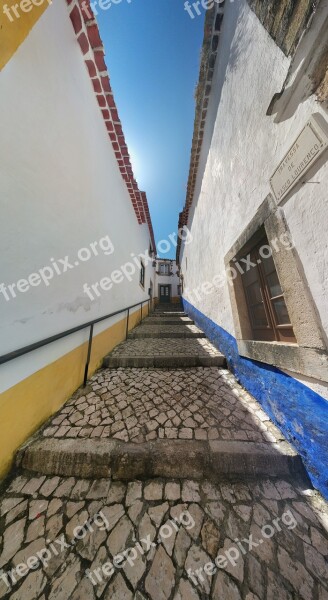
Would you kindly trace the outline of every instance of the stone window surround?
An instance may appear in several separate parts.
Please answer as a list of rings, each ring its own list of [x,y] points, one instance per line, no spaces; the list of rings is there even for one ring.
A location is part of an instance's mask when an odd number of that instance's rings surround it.
[[[275,342],[253,341],[244,290],[241,276],[239,272],[229,289],[234,324],[235,328],[238,350],[241,356],[322,381],[328,382],[328,363],[327,340],[322,328],[319,315],[309,290],[301,262],[295,247],[289,250],[281,243],[278,251],[276,245],[271,245],[273,258],[280,283],[284,292],[285,300],[298,344]],[[234,267],[233,259],[237,257],[259,230],[264,227],[269,243],[284,234],[291,235],[288,227],[283,209],[277,205],[273,197],[270,193],[259,208],[254,216],[225,257],[225,265],[226,269]]]
[[[139,285],[144,291],[145,287],[145,278],[146,272],[144,263],[141,259],[140,262],[140,274]]]
[[[160,262],[159,265],[159,275],[166,276],[170,275],[170,264],[165,262]],[[164,271],[168,270],[167,271],[167,272]]]

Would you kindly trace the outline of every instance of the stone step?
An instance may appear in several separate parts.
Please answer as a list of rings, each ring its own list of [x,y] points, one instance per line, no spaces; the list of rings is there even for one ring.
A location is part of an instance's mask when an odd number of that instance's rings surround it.
[[[154,312],[168,311],[175,312],[179,312],[183,311],[183,306],[180,304],[172,304],[166,303],[168,304],[160,304],[155,307]]]
[[[156,317],[165,316],[174,316],[172,317],[179,316],[189,316],[183,311],[154,311],[151,315]]]
[[[183,318],[187,319],[189,318],[188,315],[182,313],[181,315],[179,314],[169,313],[171,314],[165,313],[160,313],[157,315],[156,316],[153,312],[149,318],[153,318],[155,320],[159,320],[159,319],[163,320],[167,320],[169,319],[177,321],[182,319]]]
[[[189,318],[188,316],[184,317],[157,317],[149,316],[151,317],[146,317],[143,322],[146,323],[147,321],[147,325],[157,325],[155,326],[162,325],[190,325],[194,324],[194,321]]]
[[[129,339],[163,338],[206,338],[206,334],[194,325],[185,325],[184,327],[164,324],[156,326],[153,325],[149,326],[146,321],[143,324],[133,330],[129,335]]]
[[[244,481],[261,478],[306,475],[301,458],[288,443],[278,444],[228,441],[160,440],[138,444],[122,442],[118,440],[98,439],[63,439],[48,439],[33,442],[21,449],[16,458],[16,466],[28,471],[45,475],[86,478],[104,478],[111,477],[115,480],[128,480],[149,478],[210,479],[216,481],[232,478]]]
[[[146,340],[138,339],[132,339],[122,343],[113,350],[103,361],[103,366],[109,368],[148,368],[152,367],[159,368],[179,368],[202,367],[220,367],[225,366],[226,362],[225,357],[206,339],[171,339],[151,338]]]

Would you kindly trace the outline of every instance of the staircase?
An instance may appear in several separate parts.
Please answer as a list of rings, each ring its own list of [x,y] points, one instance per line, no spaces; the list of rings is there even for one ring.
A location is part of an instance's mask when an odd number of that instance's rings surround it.
[[[78,390],[71,399],[18,454],[16,465],[28,471],[51,475],[130,480],[137,478],[222,479],[249,479],[267,477],[293,477],[305,474],[302,461],[254,399],[240,387],[231,373],[225,369],[225,357],[206,339],[205,335],[178,306],[157,306],[154,312],[129,334],[128,339],[113,350],[104,360],[103,368],[92,377],[87,388]]]
[[[179,305],[159,305],[151,316],[145,319],[142,324],[130,333],[127,341],[119,345],[104,360],[104,367],[111,368],[171,368],[210,367],[221,367],[225,365],[225,358],[206,338],[205,334],[198,328],[194,324],[182,310]]]

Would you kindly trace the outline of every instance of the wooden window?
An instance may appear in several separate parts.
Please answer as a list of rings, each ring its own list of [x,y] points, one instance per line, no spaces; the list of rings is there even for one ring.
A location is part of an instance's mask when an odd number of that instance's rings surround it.
[[[263,237],[248,253],[243,255],[244,261],[238,261],[245,269],[242,275],[242,280],[245,293],[249,317],[254,340],[297,343],[290,320],[282,289],[277,274],[267,238]]]
[[[141,260],[140,273],[140,284],[143,288],[145,284],[145,267],[143,262]]]
[[[169,264],[163,263],[161,263],[160,266],[160,274],[163,275],[169,275],[170,269],[170,268]]]

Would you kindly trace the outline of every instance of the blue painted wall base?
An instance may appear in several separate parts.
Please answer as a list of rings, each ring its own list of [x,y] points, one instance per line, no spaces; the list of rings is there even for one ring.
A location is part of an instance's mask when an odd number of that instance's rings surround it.
[[[328,401],[291,377],[274,367],[245,358],[241,357],[238,352],[236,339],[193,306],[183,298],[184,309],[188,314],[203,330],[214,345],[226,356],[229,368],[243,387],[255,397],[272,420],[280,429],[290,443],[294,446],[301,456],[314,486],[328,499]]]

